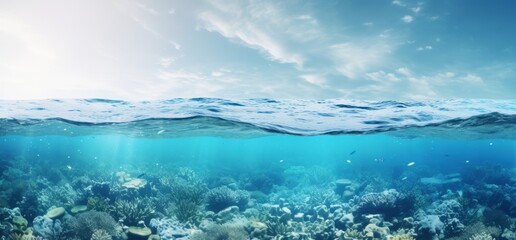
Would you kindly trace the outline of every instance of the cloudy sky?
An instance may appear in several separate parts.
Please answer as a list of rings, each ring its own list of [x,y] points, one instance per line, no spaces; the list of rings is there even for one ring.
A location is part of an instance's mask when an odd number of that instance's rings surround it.
[[[313,1],[291,0],[215,0],[131,1],[113,0],[73,1],[63,0],[35,1],[1,0],[0,5],[0,99],[77,98],[103,98],[137,100],[185,97],[258,98],[331,98],[416,100],[450,98],[497,98],[514,99],[516,89],[516,1],[504,0],[483,1],[477,0],[425,0],[419,1],[397,0],[329,0]]]

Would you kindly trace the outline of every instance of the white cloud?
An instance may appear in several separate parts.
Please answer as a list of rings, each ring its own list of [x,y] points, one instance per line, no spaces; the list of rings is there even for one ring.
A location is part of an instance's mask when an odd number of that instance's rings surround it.
[[[408,15],[405,16],[401,18],[403,22],[408,23],[409,23],[413,22],[414,18],[412,16]]]
[[[174,41],[170,40],[169,43],[170,41],[170,45],[171,43],[176,50],[180,50],[181,49],[181,45],[178,43]]]
[[[396,82],[400,80],[395,74],[391,73],[387,73],[383,71],[376,71],[378,72],[374,72],[366,73],[366,77],[371,80],[381,82],[385,81],[389,81]]]
[[[433,16],[429,17],[430,22],[431,21],[435,21],[439,19],[441,17],[437,16]]]
[[[390,46],[385,44],[369,45],[364,45],[364,46],[351,43],[344,43],[331,46],[332,55],[336,64],[336,70],[343,75],[350,79],[354,79],[366,72],[372,67],[382,63],[385,56],[389,54],[391,50]]]
[[[141,9],[152,15],[157,16],[159,15],[159,12],[152,8],[146,5],[141,3],[137,3],[137,6]]]
[[[175,60],[175,58],[171,57],[162,57],[164,58],[160,58],[160,65],[165,68],[168,68]]]
[[[323,77],[319,75],[313,74],[307,74],[305,75],[300,75],[300,79],[301,78],[307,82],[308,82],[315,85],[322,86],[326,84],[326,79]]]
[[[216,32],[228,39],[241,43],[245,46],[259,50],[266,55],[269,59],[277,62],[294,64],[298,69],[302,69],[306,61],[306,55],[307,48],[298,48],[309,42],[320,38],[325,35],[319,30],[318,21],[311,14],[289,14],[274,1],[234,1],[212,0],[209,8],[201,12],[198,16],[202,23],[201,28],[211,32]]]
[[[403,7],[407,5],[406,4],[399,0],[393,0],[392,3],[392,4]]]
[[[219,77],[224,75],[224,73],[220,71],[214,71],[210,74],[215,77]]]
[[[417,7],[411,8],[411,10],[415,13],[419,13],[421,11],[421,7],[419,6]]]
[[[396,72],[405,76],[408,77],[412,76],[412,74],[410,70],[406,67],[401,67],[397,69]]]
[[[484,84],[484,83],[483,79],[479,76],[472,74],[467,74],[467,75],[460,77],[460,81],[461,80],[468,83],[473,84]]]
[[[418,47],[416,50],[418,51],[431,50],[434,48],[430,45],[428,45],[423,47]]]

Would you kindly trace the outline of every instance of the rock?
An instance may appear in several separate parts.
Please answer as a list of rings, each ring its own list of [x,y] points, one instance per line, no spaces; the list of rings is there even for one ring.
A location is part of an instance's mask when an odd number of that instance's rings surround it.
[[[65,208],[63,207],[56,207],[58,208],[51,209],[51,210],[47,212],[46,216],[47,216],[51,219],[56,219],[62,217],[65,213]]]

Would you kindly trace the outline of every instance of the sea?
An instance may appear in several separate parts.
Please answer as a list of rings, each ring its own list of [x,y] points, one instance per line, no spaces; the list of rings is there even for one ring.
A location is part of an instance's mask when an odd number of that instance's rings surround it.
[[[516,239],[516,100],[460,99],[436,101],[371,101],[336,99],[316,100],[179,98],[157,101],[129,101],[102,99],[56,99],[15,101],[0,99],[0,239],[204,239],[208,240],[239,239],[301,239],[328,240],[361,239]]]

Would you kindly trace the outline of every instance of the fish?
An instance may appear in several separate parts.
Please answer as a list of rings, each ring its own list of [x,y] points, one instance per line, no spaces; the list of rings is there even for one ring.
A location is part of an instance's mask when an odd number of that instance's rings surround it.
[[[406,180],[407,178],[408,177],[404,177],[400,180]]]
[[[69,165],[65,166],[70,170],[73,168]]]
[[[278,161],[280,162],[281,163],[285,160],[282,159]]]
[[[353,150],[353,151],[348,154],[351,155],[352,155],[356,153],[356,150]]]
[[[144,176],[146,174],[144,173],[141,174],[136,177],[139,178],[140,178]]]
[[[351,159],[350,161],[349,159],[345,162],[350,163],[351,163]]]
[[[415,162],[411,162],[406,165],[408,166],[412,166],[416,163]]]
[[[464,161],[467,163],[469,163],[469,160]]]
[[[157,132],[158,135],[163,133],[164,131],[165,133],[165,130],[161,130]]]

